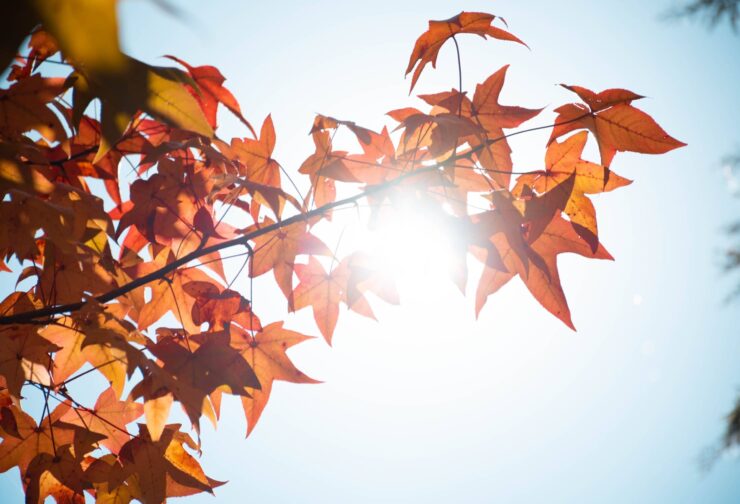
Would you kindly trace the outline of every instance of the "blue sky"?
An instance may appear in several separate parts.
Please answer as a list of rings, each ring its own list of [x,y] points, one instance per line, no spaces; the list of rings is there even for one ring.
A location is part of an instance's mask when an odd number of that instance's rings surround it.
[[[401,281],[402,307],[376,306],[379,323],[342,313],[332,349],[319,340],[299,345],[291,355],[306,373],[326,383],[304,386],[277,384],[260,424],[247,441],[240,405],[227,403],[217,431],[206,427],[201,462],[210,476],[230,482],[215,494],[225,502],[528,502],[677,503],[736,502],[740,496],[740,457],[723,454],[708,472],[699,463],[719,445],[726,415],[740,389],[740,344],[737,305],[723,302],[738,280],[721,274],[724,228],[740,214],[721,168],[721,157],[740,150],[740,59],[740,38],[724,27],[711,32],[699,23],[663,21],[660,16],[677,2],[510,1],[244,2],[177,2],[184,14],[179,21],[143,0],[121,3],[122,36],[128,53],[153,63],[168,64],[158,56],[171,53],[191,63],[219,66],[253,125],[272,112],[277,131],[276,158],[293,170],[314,150],[307,133],[315,112],[352,120],[377,130],[391,122],[382,114],[394,108],[419,105],[402,76],[414,41],[430,19],[444,19],[466,9],[500,14],[532,50],[470,36],[461,38],[464,88],[469,90],[502,65],[511,62],[502,102],[549,109],[530,124],[551,123],[552,108],[573,98],[556,83],[579,84],[595,90],[620,86],[650,97],[636,104],[689,146],[662,156],[619,154],[611,168],[636,182],[627,188],[595,198],[602,241],[617,260],[612,263],[565,256],[558,264],[578,332],[573,332],[543,310],[516,280],[491,298],[476,322],[470,283],[467,299],[427,261],[409,265]],[[458,84],[453,46],[442,48],[436,72],[427,68],[415,92],[443,91]],[[540,169],[548,132],[512,139],[516,169]],[[284,303],[267,282],[256,283],[255,308],[267,321],[284,317]],[[2,502],[21,501],[17,470],[0,475]],[[289,317],[287,326],[318,335],[308,312]],[[236,121],[223,116],[221,137],[245,135]],[[188,502],[213,502],[211,496],[197,496]]]

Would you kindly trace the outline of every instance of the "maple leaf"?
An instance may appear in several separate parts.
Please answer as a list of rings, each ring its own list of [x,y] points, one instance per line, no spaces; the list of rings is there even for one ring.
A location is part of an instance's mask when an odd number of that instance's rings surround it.
[[[3,142],[0,146],[0,195],[4,196],[14,189],[19,189],[23,192],[33,194],[50,195],[54,190],[55,186],[41,168],[46,159],[39,159],[39,166],[30,165],[23,160],[33,158],[38,155],[37,149],[28,145],[21,145]]]
[[[66,134],[58,118],[47,105],[51,101],[66,90],[64,78],[44,78],[37,74],[16,82],[7,89],[0,89],[0,136],[9,139],[16,139],[21,134],[33,129],[50,141],[63,139]]]
[[[568,221],[556,215],[530,247],[544,260],[536,267],[526,270],[511,248],[501,253],[501,260],[505,268],[486,266],[478,284],[476,295],[476,314],[479,314],[488,297],[497,291],[517,274],[521,277],[528,289],[541,305],[575,331],[565,296],[561,286],[557,266],[557,255],[569,252],[596,259],[613,259],[600,243],[595,251],[580,238]]]
[[[72,444],[78,431],[77,427],[61,422],[61,418],[70,408],[69,404],[62,403],[56,408],[38,425],[32,417],[14,406],[8,407],[14,417],[16,429],[15,433],[3,432],[3,440],[0,444],[0,472],[4,472],[15,466],[19,466],[22,476],[26,473],[28,466],[37,455],[43,453],[52,455],[56,454],[54,447]],[[54,440],[52,442],[52,427]]]
[[[42,27],[37,27],[33,32],[28,42],[28,46],[30,50],[27,60],[27,64],[34,70],[38,68],[46,59],[58,53],[59,49],[57,41],[46,31]]]
[[[129,226],[136,225],[139,231],[150,241],[156,241],[154,230],[154,221],[156,217],[157,210],[161,205],[159,198],[157,196],[166,178],[158,173],[146,180],[140,179],[136,181],[131,185],[130,192],[130,205],[128,210],[120,216],[119,223],[116,233],[116,237],[119,237]]]
[[[126,155],[140,152],[148,148],[149,144],[148,140],[135,129],[117,142],[115,146],[106,154],[93,163],[101,138],[101,126],[98,120],[85,116],[80,119],[77,128],[76,134],[65,140],[48,152],[46,156],[51,164],[50,169],[57,181],[63,181],[85,189],[82,181],[83,177],[90,177],[97,178],[102,180],[109,195],[119,210],[123,202],[118,181],[118,165]],[[72,111],[65,111],[66,115],[70,115]]]
[[[14,254],[20,259],[31,259],[38,255],[39,249],[36,234],[39,229],[57,229],[64,230],[63,217],[70,217],[70,212],[63,208],[54,208],[50,203],[35,198],[30,195],[11,190],[9,200],[0,201],[0,248],[5,251],[7,255]]]
[[[348,281],[348,271],[344,268],[333,269],[328,273],[317,259],[311,256],[307,264],[295,264],[295,270],[300,282],[293,292],[296,310],[311,305],[316,324],[327,343],[331,344],[332,337],[337,321],[339,313],[339,305]]]
[[[291,203],[295,209],[301,209],[301,204],[291,195],[282,190],[282,188],[257,183],[242,177],[229,173],[214,177],[213,198],[225,187],[234,185],[238,186],[229,191],[225,197],[221,198],[226,204],[232,204],[249,212],[254,220],[258,220],[260,208],[265,205],[271,209],[277,218],[281,216],[286,203]],[[249,204],[237,198],[243,193],[244,189],[253,197]]]
[[[229,334],[222,331],[217,333],[205,333],[184,338],[166,337],[149,346],[149,350],[162,362],[163,366],[151,365],[147,368],[144,379],[133,388],[131,394],[133,398],[144,397],[146,421],[154,440],[161,434],[162,422],[169,410],[170,399],[159,400],[168,394],[181,403],[193,425],[198,429],[200,417],[204,410],[211,414],[211,409],[207,399],[214,390],[224,387],[234,395],[248,396],[248,388],[260,389],[260,383],[249,365],[239,353],[229,345]],[[157,401],[148,406],[149,401]]]
[[[376,185],[393,179],[403,172],[401,167],[402,163],[396,157],[396,148],[386,126],[379,134],[368,130],[369,142],[365,143],[361,142],[363,154],[354,154],[347,156],[344,162],[351,172],[355,179],[368,185]]]
[[[50,385],[50,378],[48,368],[51,362],[50,353],[59,348],[40,335],[37,326],[29,325],[17,325],[0,327],[0,373],[5,379],[7,388],[12,397],[21,398],[21,389],[26,379],[46,385]]]
[[[280,165],[272,156],[276,139],[272,118],[269,114],[265,119],[261,128],[259,140],[233,138],[229,147],[224,145],[220,148],[228,158],[236,161],[237,169],[240,177],[229,174],[223,175],[225,179],[222,185],[229,185],[235,183],[241,187],[246,188],[253,198],[249,210],[254,220],[258,219],[261,205],[267,204],[279,219],[286,201],[290,201],[296,208],[300,208],[298,202],[290,195],[284,192],[281,187]]]
[[[446,41],[458,34],[463,33],[477,34],[484,38],[488,36],[497,39],[516,42],[526,46],[520,39],[503,29],[493,26],[496,16],[480,12],[463,12],[446,20],[429,20],[429,29],[417,39],[406,70],[406,75],[416,68],[412,78],[410,91],[412,90],[425,66],[430,62],[436,69],[436,62],[439,51]]]
[[[215,282],[209,275],[197,268],[187,268],[176,271],[159,281],[151,283],[148,287],[151,291],[151,301],[145,304],[135,318],[139,329],[143,330],[155,323],[168,312],[172,312],[188,331],[195,332],[199,331],[199,325],[192,320],[192,308],[195,301],[193,297],[186,294],[182,287],[186,283],[194,281]],[[160,269],[174,260],[172,250],[168,247],[162,247],[156,254],[152,262],[134,264],[127,270],[130,277],[135,278]]]
[[[249,301],[237,292],[230,289],[220,290],[213,282],[193,281],[183,284],[182,288],[189,296],[196,298],[191,311],[192,321],[197,325],[207,322],[211,331],[218,331],[224,329],[230,322],[234,321],[251,330],[257,330],[261,328],[259,319],[251,311]]]
[[[17,291],[8,295],[0,304],[0,314],[5,315],[11,315],[17,313],[21,313],[34,310],[42,307],[43,303],[39,300],[30,292]]]
[[[534,254],[526,240],[523,231],[526,221],[516,200],[505,190],[491,192],[490,197],[496,209],[472,216],[472,222],[471,245],[481,247],[486,250],[486,257],[484,262],[503,271],[508,270],[500,258],[511,251],[518,259],[525,271],[529,271],[529,263]]]
[[[201,338],[202,344],[192,353],[180,345],[167,340],[160,341],[150,348],[151,352],[164,363],[164,370],[171,373],[194,387],[209,392],[224,385],[228,387],[234,395],[246,395],[245,387],[259,388],[260,385],[252,369],[239,354],[230,347],[227,336],[222,333],[203,333]]]
[[[328,205],[336,200],[337,190],[335,181],[354,182],[368,182],[361,176],[357,176],[363,169],[376,164],[377,159],[360,156],[350,156],[344,151],[332,151],[332,141],[337,129],[342,125],[351,131],[366,152],[374,149],[373,144],[379,138],[378,134],[351,121],[342,120],[318,114],[309,133],[313,138],[316,148],[316,152],[307,158],[302,165],[298,172],[309,174],[311,178],[311,193],[305,198],[305,206],[314,205],[318,207]],[[331,212],[327,212],[324,217],[330,221],[332,217]],[[326,130],[335,130],[331,134]]]
[[[131,185],[131,204],[121,216],[115,237],[120,237],[124,230],[135,225],[148,241],[170,246],[185,255],[201,245],[202,240],[214,242],[223,238],[220,233],[229,233],[229,226],[219,226],[218,232],[214,225],[212,208],[203,201],[204,197],[211,193],[214,185],[210,180],[210,171],[205,169],[189,170],[184,160],[161,160],[158,164],[158,172],[148,179],[139,179]]]
[[[292,282],[294,265],[296,256],[300,254],[313,254],[332,255],[327,246],[307,230],[306,222],[297,222],[292,224],[261,235],[254,240],[254,254],[251,259],[250,276],[255,278],[273,269],[276,281],[288,301],[289,310],[293,310],[294,300]],[[261,227],[270,226],[275,224],[269,219],[265,219]]]
[[[445,111],[451,113],[467,117],[472,117],[472,101],[467,97],[467,92],[462,92],[454,88],[449,91],[427,94],[418,95],[418,97],[433,107],[431,112],[432,116],[441,111]]]
[[[618,104],[629,104],[634,101],[645,97],[628,90],[616,88],[604,90],[598,94],[586,88],[575,85],[569,85],[561,84],[561,86],[577,94],[588,106],[592,112],[597,112]]]
[[[62,5],[35,1],[30,3],[36,23],[40,21],[46,31],[54,37],[64,55],[70,59],[84,65],[88,71],[95,74],[113,71],[123,64],[125,56],[121,53],[118,38],[117,16],[115,2],[103,1],[90,2],[83,0],[70,0]],[[80,30],[80,26],[94,27],[94,29]]]
[[[598,143],[601,156],[601,163],[608,169],[612,160],[617,151],[629,151],[648,154],[661,154],[686,145],[667,134],[648,114],[632,106],[630,102],[643,97],[630,91],[622,89],[608,89],[598,94],[579,86],[563,85],[562,86],[577,94],[588,106],[573,103],[564,105],[554,110],[558,115],[548,143],[552,143],[557,138],[571,131],[579,129],[588,129],[593,133]]]
[[[504,65],[477,86],[472,100],[458,90],[419,96],[425,101],[434,107],[432,114],[438,114],[442,111],[468,118],[483,131],[465,138],[459,143],[467,142],[476,150],[475,157],[491,179],[497,183],[496,188],[508,188],[512,169],[511,150],[503,130],[518,127],[524,122],[538,115],[543,109],[530,109],[522,107],[502,105],[499,100],[509,65]]]
[[[374,132],[366,128],[357,125],[355,122],[351,121],[337,119],[333,117],[317,114],[309,134],[328,129],[336,129],[340,126],[343,126],[349,129],[357,138],[361,144],[370,144],[372,141],[372,136]]]
[[[132,494],[131,487],[124,480],[126,476],[123,472],[123,468],[116,455],[111,454],[107,454],[95,459],[91,457],[88,460],[88,465],[85,471],[85,475],[92,485],[95,492],[96,502],[101,502],[107,504],[129,504],[134,498]],[[134,477],[129,477],[133,484]]]
[[[481,125],[486,131],[486,140],[484,148],[479,151],[476,156],[483,168],[489,171],[490,177],[499,184],[500,188],[508,188],[513,164],[511,158],[511,149],[502,129],[514,128],[539,114],[542,109],[531,109],[515,106],[506,106],[499,104],[499,98],[504,82],[508,65],[504,66],[495,72],[482,83],[477,85],[474,97],[471,106],[471,117]],[[481,144],[476,137],[471,137],[470,142],[472,148]]]
[[[200,105],[190,94],[184,84],[193,83],[192,78],[177,68],[152,66],[126,56],[124,61],[118,69],[114,78],[106,74],[98,76],[98,81],[76,72],[66,82],[74,87],[73,100],[74,119],[80,119],[83,112],[93,99],[99,97],[102,103],[101,110],[102,140],[94,161],[103,157],[115,144],[124,133],[137,112],[142,111],[167,123],[206,137],[213,137],[213,130],[206,118]]]
[[[483,129],[468,118],[448,113],[441,113],[434,115],[430,115],[419,113],[415,113],[405,116],[398,128],[405,128],[404,142],[408,142],[407,138],[412,137],[425,126],[429,127],[429,152],[434,158],[448,157],[460,143],[460,139],[472,136],[480,136],[484,133]]]
[[[86,460],[85,455],[94,450],[102,436],[83,428],[73,428],[74,438],[72,443],[58,446],[54,453],[39,452],[32,460],[23,474],[24,484],[26,488],[26,502],[42,504],[47,496],[53,496],[58,503],[65,502],[84,503],[83,490],[93,488],[85,473]]]
[[[506,106],[499,103],[500,94],[502,90],[509,65],[505,65],[490,76],[482,83],[477,85],[471,107],[471,115],[478,119],[483,127],[490,133],[498,132],[503,128],[509,129],[517,127],[523,123],[539,114],[543,109],[532,109],[516,106]]]
[[[598,246],[598,234],[595,209],[591,201],[586,195],[610,191],[631,183],[631,181],[611,172],[607,180],[603,166],[585,161],[581,158],[587,139],[587,132],[580,132],[566,139],[562,143],[555,141],[548,146],[545,159],[546,171],[520,175],[512,193],[520,197],[525,191],[526,186],[541,195],[562,186],[560,184],[575,173],[574,187],[570,190],[564,210],[576,230],[587,242],[595,253]]]
[[[143,413],[143,405],[135,402],[118,400],[119,393],[111,387],[101,393],[92,409],[73,408],[62,416],[61,420],[69,424],[78,426],[102,435],[101,444],[107,448],[113,453],[117,454],[122,446],[132,438],[127,432],[126,425],[140,417]]]
[[[22,437],[18,430],[18,424],[12,409],[9,407],[12,406],[12,402],[7,401],[3,401],[2,406],[0,406],[0,432],[3,437],[9,436],[18,438]]]
[[[102,257],[94,251],[77,249],[75,252],[67,253],[58,246],[58,242],[47,239],[42,245],[43,258],[42,262],[44,267],[39,278],[39,291],[46,292],[54,292],[57,302],[75,302],[83,298],[100,294],[111,290],[116,287],[115,280]],[[99,246],[104,238],[96,230],[93,237],[92,248]]]
[[[403,134],[399,140],[395,156],[398,159],[402,159],[407,162],[403,167],[403,171],[407,170],[409,166],[414,166],[427,158],[428,154],[428,147],[432,142],[431,135],[434,123],[432,119],[426,120],[430,116],[413,107],[406,107],[406,108],[391,110],[385,114],[389,116],[399,123],[401,128],[408,118],[413,118],[410,124],[411,128],[404,128]]]
[[[239,169],[239,174],[245,177],[251,182],[277,188],[281,188],[279,164],[271,157],[275,147],[276,137],[272,118],[269,114],[263,122],[258,140],[233,138],[231,142],[231,157],[237,159],[245,166]]]
[[[468,159],[458,159],[453,166],[445,166],[442,175],[448,180],[450,185],[441,185],[436,191],[429,191],[438,197],[449,211],[456,216],[468,216],[468,197],[470,193],[488,193],[496,187],[491,178],[486,171],[481,169],[472,161]]]
[[[135,328],[128,322],[120,319],[104,307],[89,302],[75,317],[61,318],[57,324],[46,326],[41,332],[42,336],[57,345],[58,350],[54,358],[54,378],[57,383],[63,383],[87,362],[104,375],[118,396],[122,394],[126,378],[143,364],[143,357],[137,349],[130,345],[129,340],[142,344],[145,340],[135,333]]]
[[[192,94],[201,106],[208,122],[214,130],[217,128],[217,104],[222,104],[238,118],[254,135],[254,131],[251,125],[243,116],[239,104],[230,91],[222,86],[226,79],[216,67],[206,65],[204,66],[193,67],[184,61],[171,55],[164,56],[180,64],[186,68],[198,87],[193,90]]]
[[[33,273],[40,279],[40,298],[44,298],[44,293],[52,293],[58,302],[78,300],[80,296],[91,292],[100,294],[116,286],[110,272],[113,267],[107,242],[109,223],[101,201],[84,192],[80,192],[68,186],[58,186],[48,199],[39,199],[27,193],[12,191],[10,201],[2,201],[3,212],[0,216],[0,222],[5,225],[0,230],[0,247],[12,251],[21,258],[32,260],[38,265],[43,265],[43,269],[35,268]],[[44,233],[41,240],[36,236],[38,229],[43,229]]]
[[[319,383],[298,370],[287,355],[286,350],[297,344],[312,338],[296,331],[285,329],[282,321],[269,324],[252,336],[249,332],[236,328],[231,329],[231,346],[241,353],[255,373],[261,385],[261,389],[247,389],[251,397],[242,397],[242,402],[248,424],[247,431],[247,436],[251,433],[259,419],[268,401],[274,380],[280,380],[295,383]]]
[[[85,504],[85,498],[82,490],[90,487],[80,480],[84,477],[79,465],[75,465],[69,450],[64,449],[55,464],[54,459],[57,458],[47,454],[40,455],[35,462],[33,471],[29,470],[24,480],[26,491],[26,502],[34,502],[43,503],[50,495],[58,504]],[[75,491],[55,478],[54,473],[58,474],[66,480],[71,480],[70,485],[76,487]]]
[[[329,132],[324,130],[316,130],[311,134],[315,145],[315,152],[308,157],[302,164],[299,169],[299,173],[306,174],[311,176],[312,186],[316,186],[319,180],[323,178],[346,182],[358,182],[345,162],[347,151],[334,151],[332,147],[332,141]],[[324,205],[329,201],[323,200]]]
[[[186,496],[201,492],[213,493],[213,488],[222,484],[207,477],[196,459],[185,450],[184,445],[195,448],[195,444],[187,434],[180,432],[177,424],[167,425],[158,441],[150,437],[146,426],[139,424],[140,434],[124,445],[119,453],[124,479],[128,480],[131,495],[145,504],[160,504],[168,497]],[[118,485],[108,483],[108,487],[111,491]]]

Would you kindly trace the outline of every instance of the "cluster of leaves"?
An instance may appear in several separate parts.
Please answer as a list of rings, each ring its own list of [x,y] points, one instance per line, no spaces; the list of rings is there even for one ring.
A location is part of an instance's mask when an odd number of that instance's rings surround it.
[[[177,401],[198,434],[202,416],[216,424],[224,393],[241,399],[250,433],[268,401],[273,381],[314,382],[295,367],[285,351],[310,337],[275,322],[265,324],[252,309],[251,295],[233,290],[224,272],[222,250],[241,247],[250,279],[271,273],[286,299],[287,312],[311,307],[318,331],[330,344],[341,307],[372,318],[369,294],[393,304],[399,301],[393,282],[362,249],[341,257],[318,236],[318,223],[330,223],[333,209],[365,202],[375,223],[393,219],[396,202],[412,197],[439,222],[458,252],[452,279],[465,291],[468,253],[484,264],[475,295],[478,312],[488,297],[517,275],[543,307],[573,328],[557,268],[557,256],[566,252],[597,259],[612,258],[599,241],[595,210],[589,195],[613,190],[630,182],[610,169],[616,151],[662,153],[683,145],[664,132],[649,116],[631,104],[641,96],[619,88],[596,93],[579,86],[563,86],[580,99],[559,107],[542,169],[516,174],[505,132],[537,116],[542,110],[499,104],[508,66],[501,67],[476,88],[472,98],[460,89],[420,96],[430,109],[401,108],[388,113],[398,124],[394,132],[376,132],[348,121],[317,115],[310,132],[315,148],[297,171],[307,177],[308,193],[301,196],[273,154],[277,135],[269,115],[257,135],[214,66],[191,66],[173,57],[179,68],[149,66],[119,51],[114,0],[53,2],[27,1],[3,24],[3,54],[10,66],[6,87],[0,91],[0,267],[22,287],[0,302],[0,472],[18,466],[29,503],[51,496],[58,502],[83,502],[86,491],[100,502],[163,502],[166,498],[211,491],[220,483],[206,476],[191,451],[201,448],[178,424],[167,424],[173,404]],[[413,49],[406,74],[413,71],[412,90],[428,62],[434,65],[442,44],[465,32],[522,44],[489,14],[464,12],[446,21],[432,21]],[[217,136],[217,110],[221,105],[237,116],[252,135],[227,142]],[[109,384],[92,407],[83,405],[72,390],[94,374],[101,374]],[[23,409],[24,390],[36,388],[43,396],[45,406],[37,421]],[[345,128],[358,142],[356,154],[333,148],[336,130]],[[583,149],[590,135],[599,144],[600,163],[583,160]],[[62,77],[43,76],[42,70],[60,61],[73,71]],[[15,52],[28,30],[32,32],[20,56]],[[127,426],[143,416],[136,433]],[[351,194],[338,199],[338,188]]]

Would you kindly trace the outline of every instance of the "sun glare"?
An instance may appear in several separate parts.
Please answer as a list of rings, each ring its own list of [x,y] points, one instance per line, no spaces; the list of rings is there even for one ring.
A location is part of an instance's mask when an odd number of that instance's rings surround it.
[[[392,277],[396,283],[403,298],[421,298],[430,295],[429,288],[433,286],[439,288],[442,283],[450,285],[448,272],[454,259],[449,236],[444,231],[437,215],[433,215],[414,196],[410,195],[394,202],[393,219],[385,220],[373,229],[366,228],[359,232],[357,248],[373,256],[383,273]]]

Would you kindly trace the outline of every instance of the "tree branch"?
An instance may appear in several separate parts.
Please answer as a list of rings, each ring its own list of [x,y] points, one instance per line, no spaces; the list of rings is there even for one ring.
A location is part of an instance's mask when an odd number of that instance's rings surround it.
[[[366,197],[390,189],[408,178],[421,174],[431,172],[462,159],[466,159],[489,145],[523,133],[545,129],[577,121],[591,114],[587,113],[583,115],[567,121],[522,130],[497,137],[470,149],[461,154],[454,155],[444,161],[401,174],[396,178],[380,184],[374,185],[355,195],[329,203],[321,207],[295,215],[236,238],[206,247],[202,247],[166,265],[159,269],[92,299],[102,304],[111,301],[153,281],[158,280],[188,263],[201,257],[234,246],[249,246],[248,242],[268,233],[301,221],[307,221],[315,217],[320,216],[335,208],[353,204]],[[50,306],[36,310],[0,317],[0,326],[20,323],[30,323],[42,318],[46,318],[59,314],[77,311],[81,309],[87,301]]]

